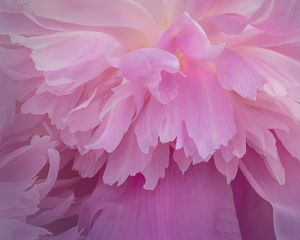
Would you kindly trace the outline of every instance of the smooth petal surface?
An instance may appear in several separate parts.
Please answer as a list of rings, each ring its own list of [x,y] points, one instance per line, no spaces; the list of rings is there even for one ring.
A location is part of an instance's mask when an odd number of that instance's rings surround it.
[[[166,174],[165,180],[160,182],[157,186],[154,191],[146,191],[141,188],[143,183],[141,176],[130,179],[123,185],[119,188],[108,188],[100,183],[90,198],[84,204],[89,212],[96,212],[101,209],[102,210],[95,221],[89,234],[90,239],[117,239],[121,237],[124,239],[174,239],[178,240],[189,239],[194,240],[204,237],[207,239],[241,239],[239,228],[237,223],[231,190],[210,164],[195,166],[190,169],[183,176],[177,168],[172,163]],[[91,206],[92,201],[97,204]]]
[[[217,68],[217,75],[220,83],[225,89],[230,90],[234,90],[243,97],[251,99],[256,99],[257,89],[262,89],[264,80],[257,72],[250,67],[252,66],[238,54],[230,50],[225,50],[222,54],[218,61]]]
[[[278,239],[286,239],[284,238],[296,239],[300,232],[296,226],[299,222],[299,215],[297,214],[299,211],[299,198],[300,196],[298,187],[299,175],[297,172],[299,161],[290,156],[282,146],[278,146],[280,150],[280,156],[284,159],[283,164],[286,174],[286,181],[284,186],[281,186],[269,176],[266,167],[264,167],[262,160],[253,150],[249,150],[241,166],[242,171],[252,186],[260,196],[267,200],[272,204],[274,211],[274,228]],[[285,225],[287,221],[289,221],[293,230],[290,234]],[[284,217],[285,221],[281,221],[279,216]],[[278,218],[276,220],[275,214]]]
[[[243,174],[239,171],[235,180],[231,183],[234,196],[236,210],[237,212],[237,216],[239,220],[240,228],[243,239],[247,240],[260,239],[266,239],[275,240],[276,238],[273,225],[273,213],[271,204],[266,201],[258,195],[255,191],[249,184]]]

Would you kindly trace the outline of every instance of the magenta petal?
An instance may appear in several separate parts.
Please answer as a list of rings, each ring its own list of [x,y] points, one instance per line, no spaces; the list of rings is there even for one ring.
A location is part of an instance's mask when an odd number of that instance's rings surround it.
[[[299,161],[290,156],[286,150],[280,144],[278,146],[280,155],[283,160],[282,163],[285,169],[286,180],[284,186],[280,186],[269,174],[262,160],[253,150],[249,150],[243,162],[240,166],[242,171],[251,185],[261,197],[268,201],[272,204],[274,212],[274,227],[276,235],[278,238],[298,239],[294,237],[300,235],[299,228],[291,227],[299,224],[299,208],[300,194],[298,185],[300,180],[298,172],[299,165]],[[286,226],[287,222],[289,222],[289,226]]]
[[[202,164],[191,168],[183,175],[174,164],[171,164],[166,174],[165,179],[158,184],[154,191],[147,191],[142,189],[143,180],[140,175],[128,180],[125,184],[120,187],[108,187],[100,183],[99,184],[92,195],[84,204],[85,211],[88,211],[91,218],[97,211],[101,211],[94,221],[94,223],[89,233],[91,239],[152,239],[170,239],[182,240],[189,239],[194,240],[203,238],[208,239],[241,239],[230,187],[226,185],[225,181],[215,170],[211,164]]]
[[[247,181],[241,172],[238,172],[237,176],[233,182],[231,183],[234,196],[235,204],[240,227],[242,236],[244,240],[263,239],[274,240],[276,239],[273,224],[273,217],[272,206],[266,201],[257,194]]]

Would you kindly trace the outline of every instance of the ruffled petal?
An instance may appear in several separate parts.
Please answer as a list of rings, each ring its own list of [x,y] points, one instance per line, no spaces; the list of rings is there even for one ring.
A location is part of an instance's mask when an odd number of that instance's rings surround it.
[[[156,99],[164,104],[170,102],[176,96],[178,89],[175,81],[168,73],[175,73],[179,71],[180,65],[178,59],[173,55],[168,52],[159,49],[153,48],[147,49],[140,49],[136,51],[130,53],[122,58],[120,62],[120,68],[122,72],[124,77],[128,80],[133,82],[137,84],[143,85],[148,88],[148,89]],[[168,84],[168,87],[165,85]]]
[[[142,172],[144,176],[146,181],[144,185],[144,189],[151,190],[153,190],[157,184],[160,178],[164,178],[165,176],[165,170],[168,166],[169,165],[169,161],[170,155],[169,157],[170,152],[170,148],[168,144],[160,144],[155,148],[151,161]]]
[[[209,41],[207,36],[205,32],[198,23],[191,18],[187,13],[186,13],[176,19],[176,20],[162,35],[156,46],[160,48],[171,52],[176,55],[177,50],[185,56],[192,59],[199,60],[206,60],[214,58],[221,54],[224,48],[224,44],[221,43],[216,45],[212,45]]]
[[[153,151],[151,151],[147,154],[141,153],[134,134],[131,129],[123,138],[118,148],[109,155],[104,173],[103,179],[104,183],[112,185],[116,182],[120,185],[130,176],[134,176],[138,173],[145,169],[145,168],[150,162],[152,157]]]
[[[179,100],[184,103],[184,109],[182,109],[182,113],[188,134],[193,140],[197,147],[199,153],[202,158],[205,159],[209,156],[222,145],[226,146],[231,138],[235,135],[236,131],[235,123],[233,117],[233,111],[232,104],[228,96],[215,79],[211,76],[209,72],[203,71],[201,70],[200,66],[194,66],[193,70],[188,77],[188,83],[182,82],[180,86],[184,92],[183,99]]]

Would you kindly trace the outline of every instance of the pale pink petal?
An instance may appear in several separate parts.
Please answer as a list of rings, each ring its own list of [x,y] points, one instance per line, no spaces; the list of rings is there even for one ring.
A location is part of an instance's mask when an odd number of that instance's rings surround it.
[[[157,100],[152,98],[147,104],[137,120],[135,128],[135,132],[137,136],[137,140],[140,148],[142,152],[147,153],[150,147],[156,147],[158,140],[158,136],[161,142],[165,143],[173,141],[180,133],[182,118],[182,109],[177,107],[182,105],[178,105],[178,100],[172,101],[167,105],[160,104]]]
[[[0,67],[4,74],[15,80],[20,80],[33,78],[41,76],[41,72],[37,71],[31,59],[30,58],[31,51],[25,48],[16,48],[12,49],[4,48],[0,47],[0,53],[4,60],[5,57],[5,61],[1,61],[0,63]]]
[[[172,81],[168,75],[162,75],[162,71],[164,70],[170,73],[174,73],[178,71],[180,66],[178,59],[173,55],[165,51],[159,49],[153,48],[146,49],[145,48],[130,53],[122,58],[120,62],[120,68],[125,78],[130,81],[134,82],[137,84],[143,85],[148,88],[153,95],[158,100],[163,103],[166,103],[173,99],[176,95],[176,87],[172,83],[170,87],[174,89],[175,87],[175,92],[163,86],[166,84],[165,81]]]
[[[109,64],[106,57],[108,50],[111,46],[115,46],[116,42],[113,37],[102,33],[86,32],[80,32],[60,33],[36,37],[25,38],[20,36],[11,37],[13,41],[33,49],[32,55],[31,56],[35,64],[36,69],[40,70],[45,72],[46,83],[51,86],[66,89],[63,91],[69,91],[82,84],[95,78],[104,70],[109,67]]]
[[[223,14],[212,16],[204,20],[204,21],[217,27],[219,31],[221,31],[227,34],[238,34],[242,32],[244,30],[248,23],[248,18],[242,15],[241,15],[234,13],[226,13],[224,14]]]
[[[139,148],[135,135],[132,130],[124,136],[120,144],[116,150],[115,150],[109,155],[104,173],[103,179],[104,183],[112,185],[116,182],[120,185],[130,176],[134,176],[138,173],[145,169],[145,168],[150,162],[154,151],[151,151],[147,154],[142,153]]]
[[[102,152],[101,150],[99,151],[90,151],[87,153],[83,155],[77,154],[77,155],[74,160],[74,162],[73,169],[78,171],[79,175],[83,177],[94,177],[104,165],[106,163],[107,157],[107,156],[102,149]]]
[[[211,154],[210,154],[205,158],[201,157],[197,148],[197,146],[195,142],[188,134],[185,123],[182,123],[180,132],[176,139],[176,144],[175,146],[176,150],[183,150],[183,153],[179,153],[179,158],[183,154],[186,156],[183,161],[183,164],[190,164],[190,160],[193,164],[195,164],[203,162],[207,162],[211,158]],[[181,160],[174,158],[177,162]],[[175,152],[175,156],[176,158],[176,154]]]
[[[261,7],[253,17],[252,22],[253,20],[253,25],[257,28],[264,30],[264,31],[273,35],[288,35],[292,38],[293,36],[297,36],[299,40],[299,35],[300,31],[298,23],[299,23],[300,19],[298,12],[300,11],[300,5],[299,1],[291,0],[282,1],[280,0],[264,1]]]
[[[192,59],[203,60],[211,59],[216,57],[221,54],[224,48],[224,44],[212,45],[209,41],[205,32],[198,23],[191,18],[188,14],[184,14],[178,18],[174,23],[163,33],[160,39],[157,43],[156,46],[160,48],[171,52],[175,54],[177,49],[185,56]]]
[[[156,25],[151,15],[147,11],[134,1],[117,1],[116,3],[107,1],[87,0],[89,1],[77,0],[73,1],[65,0],[55,0],[50,2],[45,0],[41,1],[34,0],[25,5],[25,11],[37,17],[55,20],[64,23],[69,23],[86,26],[102,27],[104,32],[110,30],[110,34],[114,28],[120,31],[123,29],[131,29],[142,33],[146,36],[151,39],[156,35]]]
[[[293,123],[288,131],[278,130],[277,129],[276,134],[281,141],[284,146],[289,152],[292,156],[296,158],[300,161],[300,150],[299,146],[300,138],[300,127],[298,123],[298,125],[294,125]]]
[[[106,151],[111,152],[118,146],[121,141],[123,136],[127,131],[129,127],[133,117],[135,110],[133,102],[133,97],[128,98],[121,102],[102,119],[102,121],[91,137],[88,144],[87,143],[86,148],[91,149],[99,149],[104,148]]]
[[[7,181],[18,182],[27,181],[33,179],[36,175],[44,166],[48,160],[48,148],[51,146],[49,142],[49,137],[41,137],[43,138],[37,136],[33,137],[29,146],[25,146],[14,151],[5,156],[0,159],[0,176],[1,181]]]
[[[78,89],[73,93],[69,95],[63,96],[56,96],[49,93],[45,93],[34,95],[23,104],[21,109],[22,113],[28,113],[35,114],[39,115],[48,114],[53,124],[57,125],[58,128],[65,128],[65,123],[63,122],[63,118],[66,117],[69,112],[74,108],[78,101],[81,96],[80,95],[82,90]]]
[[[237,53],[227,49],[222,54],[218,60],[217,69],[217,73],[218,79],[220,83],[225,89],[230,90],[234,90],[243,97],[251,99],[256,99],[257,90],[262,88],[265,81],[251,66],[244,58]]]
[[[217,170],[223,174],[225,177],[226,175],[227,183],[228,185],[235,177],[237,173],[238,169],[239,159],[235,157],[228,161],[226,161],[223,157],[220,152],[216,152],[214,155],[214,160]]]
[[[218,14],[237,13],[244,16],[249,17],[250,17],[260,8],[262,4],[262,0],[242,0],[244,1],[236,0],[232,0],[228,1],[214,1],[214,5],[213,5],[211,10],[211,14],[215,13]]]
[[[274,51],[262,48],[252,47],[246,47],[241,50],[243,55],[251,57],[253,66],[264,76],[265,73],[268,78],[268,81],[273,82],[278,82],[287,89],[292,88],[299,87],[300,83],[299,79],[300,69],[300,63],[288,57]]]
[[[203,71],[195,66],[195,68],[189,77],[188,84],[182,82],[180,86],[181,86],[184,92],[183,99],[180,100],[184,103],[183,115],[188,135],[193,139],[200,155],[204,160],[206,158],[222,145],[227,145],[229,140],[235,135],[236,131],[233,115],[233,111],[231,102],[225,91],[221,88],[216,80],[212,77],[210,77],[210,73]]]
[[[144,176],[146,181],[143,187],[148,190],[153,190],[157,184],[160,178],[164,178],[165,176],[165,170],[168,166],[169,165],[169,161],[170,147],[166,144],[159,144],[155,149],[153,153],[151,161],[142,172]]]
[[[188,169],[192,161],[191,157],[187,157],[185,154],[185,152],[181,149],[179,150],[177,150],[173,152],[173,158],[176,163],[177,163],[178,167],[181,171],[183,173]]]
[[[270,119],[269,121],[268,117],[264,117],[257,111],[260,109],[246,108],[240,105],[239,110],[240,110],[239,114],[242,114],[242,120],[246,133],[248,146],[249,145],[254,148],[256,152],[264,156],[264,161],[270,173],[280,184],[284,184],[285,176],[284,169],[282,165],[281,160],[278,154],[276,144],[276,139],[273,134],[269,129],[274,127],[275,129],[278,127],[280,128],[285,126],[278,121]]]
[[[47,153],[49,161],[49,169],[46,178],[37,185],[37,189],[39,192],[40,198],[44,198],[50,191],[55,184],[56,180],[57,180],[60,164],[60,156],[56,149],[50,148]]]
[[[97,90],[94,90],[89,96],[76,107],[69,112],[66,117],[64,117],[63,121],[68,127],[68,128],[71,132],[82,131],[86,131],[95,127],[100,123],[100,119],[98,117],[101,107],[100,101],[95,99]]]

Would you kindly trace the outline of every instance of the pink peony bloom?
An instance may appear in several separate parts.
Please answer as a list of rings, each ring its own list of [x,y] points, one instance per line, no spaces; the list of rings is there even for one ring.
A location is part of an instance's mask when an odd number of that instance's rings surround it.
[[[300,240],[300,13],[300,0],[0,0],[0,226],[0,240],[141,240]]]

